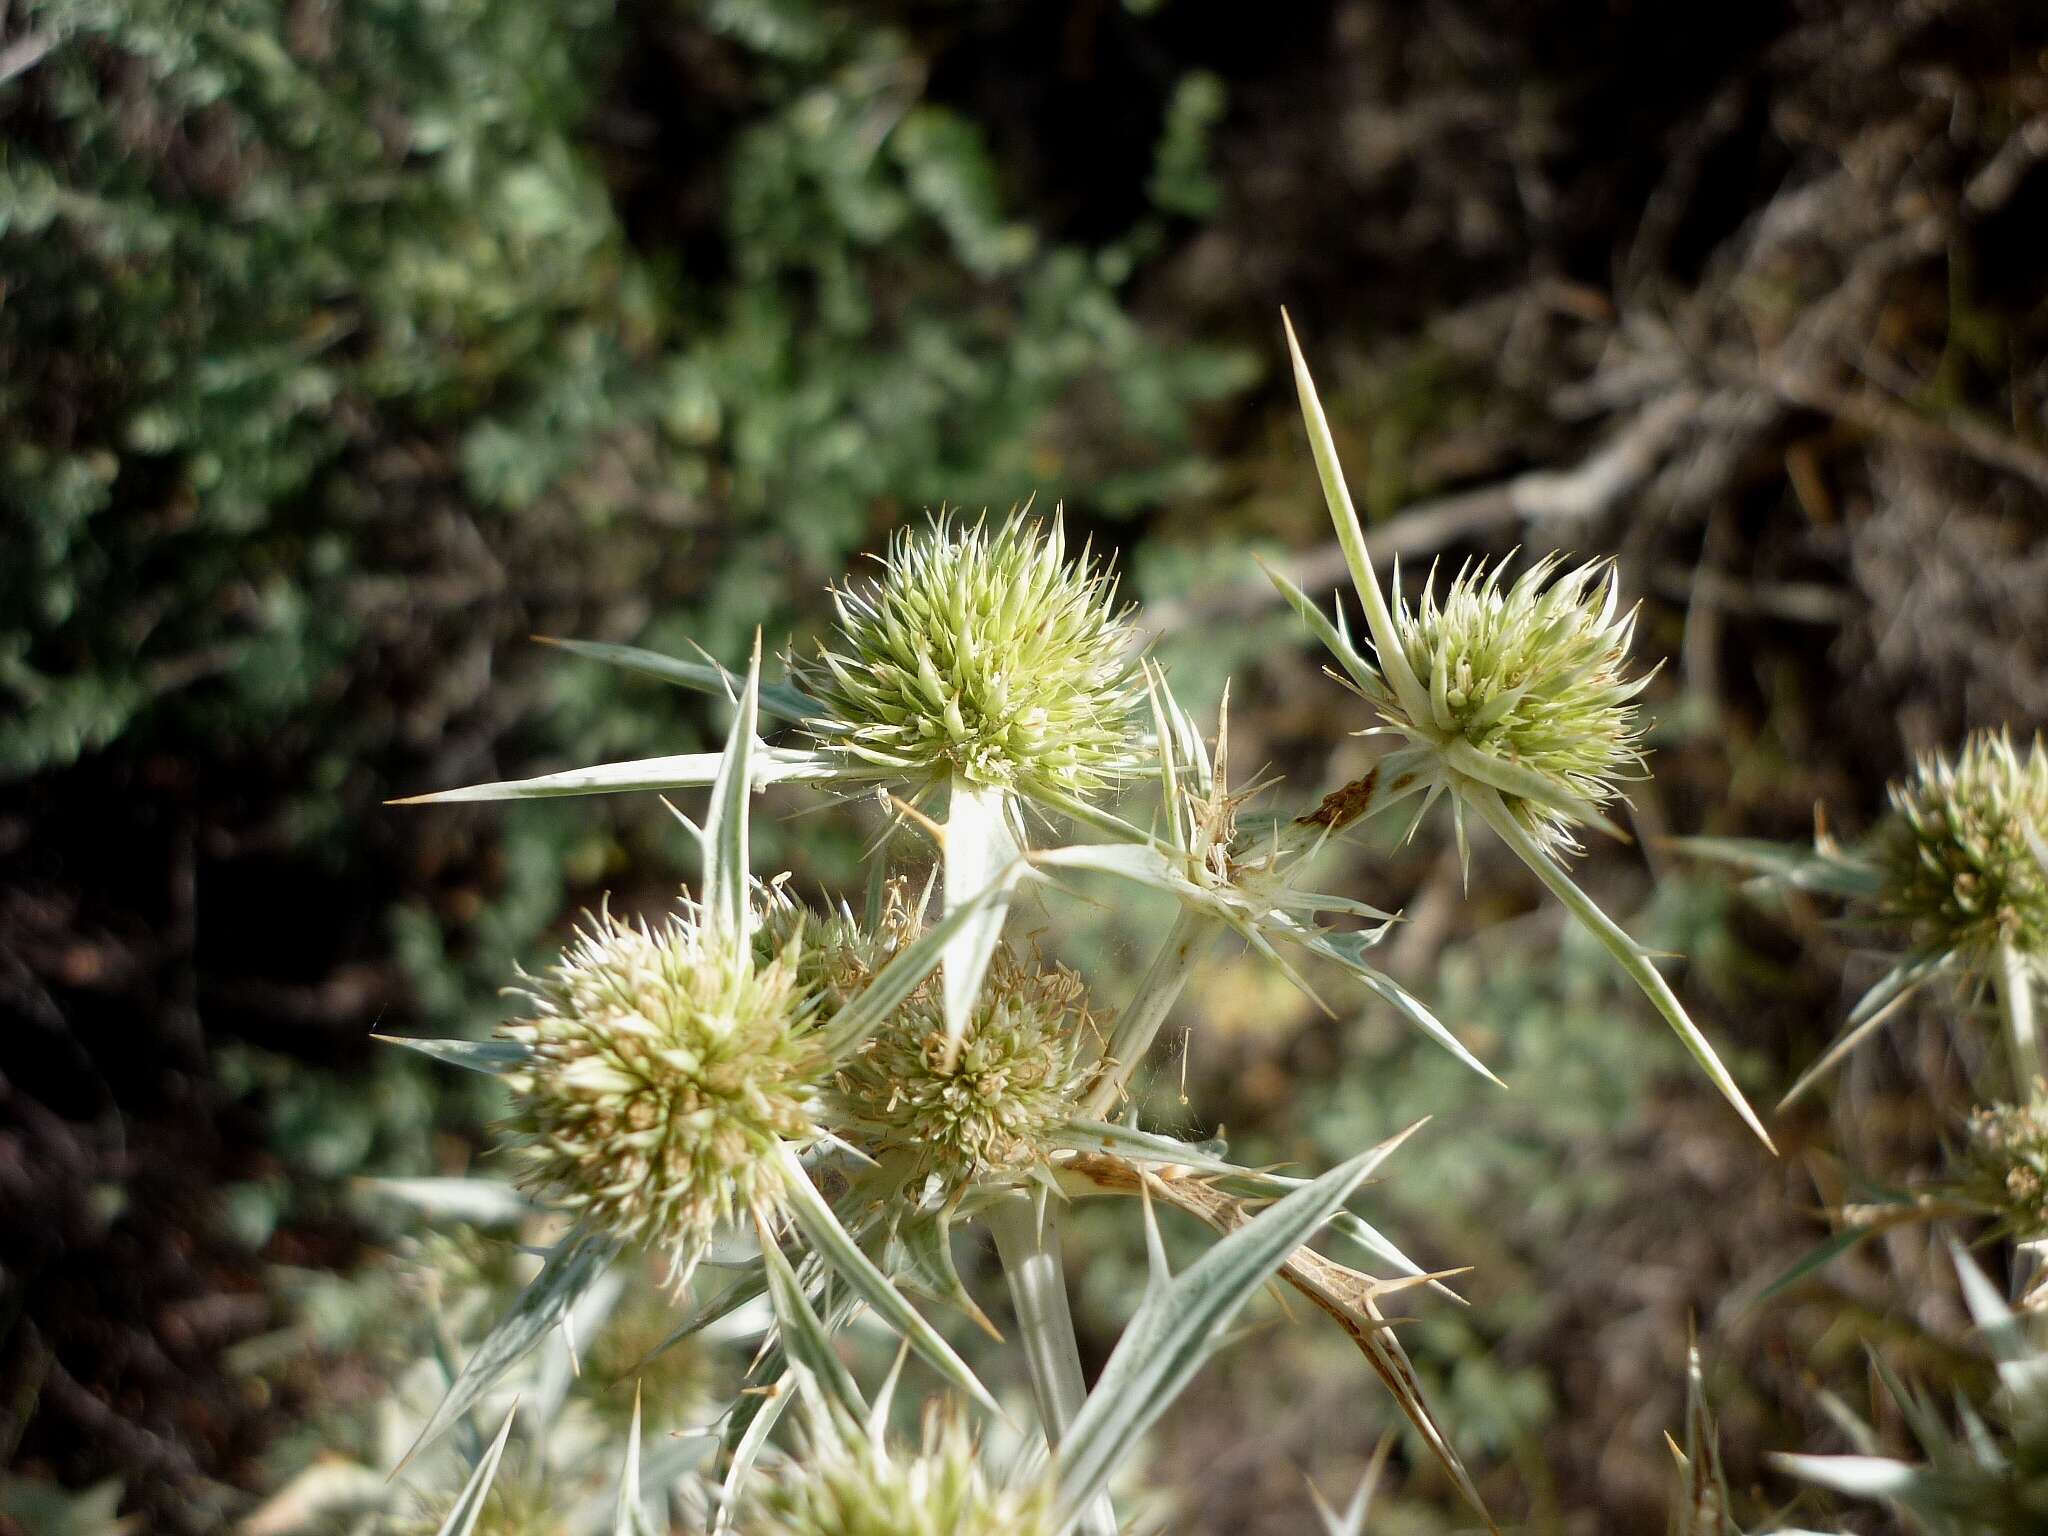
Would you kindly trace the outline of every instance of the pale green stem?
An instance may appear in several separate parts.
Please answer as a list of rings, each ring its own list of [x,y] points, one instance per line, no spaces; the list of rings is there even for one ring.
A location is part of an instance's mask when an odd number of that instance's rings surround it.
[[[1630,936],[1608,917],[1535,840],[1492,786],[1466,781],[1454,791],[1470,804],[1570,912],[1600,942],[1681,1039],[1712,1082],[1774,1155],[1776,1146],[1706,1038],[1694,1024],[1665,979]]]
[[[943,844],[944,902],[948,914],[980,895],[1019,852],[1009,832],[1009,799],[1007,791],[975,784],[958,773],[952,775]],[[947,1034],[947,1061],[949,1066],[961,1043],[986,970],[1004,924],[1008,903],[998,900],[965,927],[948,946],[941,963],[941,994]]]
[[[1049,1447],[1056,1449],[1086,1400],[1086,1388],[1068,1298],[1055,1210],[1023,1197],[1000,1201],[985,1213],[1007,1281],[1034,1396]],[[1117,1536],[1117,1519],[1108,1493],[1099,1495],[1082,1515],[1079,1528],[1088,1536]]]
[[[1086,1117],[1110,1119],[1129,1081],[1182,992],[1201,953],[1225,925],[1218,917],[1183,905],[1163,945],[1139,985],[1136,995],[1118,1018],[1104,1052],[1103,1064],[1081,1110]]]
[[[2034,1002],[2032,976],[2028,956],[2010,943],[2000,945],[1994,984],[2014,1076],[2015,1102],[2033,1101],[2039,1097],[2043,1067]]]

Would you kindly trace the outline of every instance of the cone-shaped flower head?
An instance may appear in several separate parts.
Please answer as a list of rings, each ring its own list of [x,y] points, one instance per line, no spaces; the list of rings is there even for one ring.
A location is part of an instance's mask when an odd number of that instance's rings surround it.
[[[1043,1480],[1007,1484],[990,1475],[981,1449],[958,1415],[935,1411],[927,1415],[921,1444],[914,1450],[890,1446],[878,1432],[816,1414],[802,1457],[760,1481],[737,1523],[742,1536],[1053,1536],[1052,1489]]]
[[[532,1053],[507,1079],[514,1093],[512,1125],[521,1186],[617,1238],[663,1251],[686,1264],[719,1225],[748,1210],[776,1211],[784,1193],[776,1143],[815,1135],[809,1102],[822,1065],[808,1038],[808,997],[799,976],[800,953],[795,939],[765,959],[691,907],[658,926],[622,922],[606,914],[581,931],[558,964],[523,989],[534,1011],[500,1032]]]
[[[1618,613],[1612,569],[1602,560],[1562,573],[1556,556],[1537,562],[1507,585],[1504,567],[1468,566],[1439,598],[1432,580],[1414,607],[1399,598],[1391,616],[1400,649],[1427,697],[1427,711],[1411,714],[1390,687],[1367,692],[1390,725],[1433,760],[1431,765],[1453,789],[1459,775],[1492,785],[1538,843],[1554,854],[1574,846],[1573,828],[1616,795],[1620,781],[1644,777],[1635,699],[1649,679],[1628,677],[1627,658],[1635,616]]]
[[[1879,900],[1881,916],[1907,927],[1919,952],[1952,955],[1971,968],[1985,964],[2004,945],[2035,958],[2048,953],[2048,795],[2048,757],[2038,740],[2022,754],[2003,732],[1972,735],[1953,760],[1934,754],[1921,759],[1912,778],[1891,788],[1892,813],[1877,835],[1876,850],[1882,877]]]
[[[2038,1101],[2023,1105],[1999,1104],[1974,1110],[1970,1119],[1967,1158],[1969,1192],[2002,1216],[2014,1234],[2024,1241],[2048,1234],[2048,1105]]]
[[[879,580],[835,590],[837,630],[812,662],[794,667],[801,685],[823,708],[805,727],[824,746],[913,777],[960,775],[977,784],[1026,792],[1039,788],[1087,797],[1129,774],[1136,766],[1134,709],[1140,696],[1133,629],[1117,603],[1115,577],[1086,552],[1069,563],[1059,518],[1046,528],[1015,513],[997,527],[961,525],[940,516],[924,529],[902,530],[891,542]]]
[[[1026,964],[1005,946],[996,950],[964,1036],[951,1056],[936,990],[922,987],[840,1070],[835,1078],[839,1105],[877,1143],[915,1151],[922,1167],[955,1185],[981,1175],[1018,1172],[1044,1160],[1052,1127],[1078,1111],[1083,1075],[1078,1064],[1078,1043],[1097,1030],[1080,977],[1064,967]]]

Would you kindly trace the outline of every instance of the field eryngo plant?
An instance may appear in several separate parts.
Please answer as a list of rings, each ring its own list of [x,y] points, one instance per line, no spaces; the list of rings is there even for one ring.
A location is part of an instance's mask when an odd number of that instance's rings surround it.
[[[934,518],[893,538],[876,574],[835,591],[836,626],[778,685],[762,683],[760,647],[745,673],[608,645],[569,649],[733,699],[735,718],[723,751],[614,764],[423,798],[486,799],[709,786],[696,895],[659,922],[593,918],[556,966],[520,986],[521,1016],[485,1043],[412,1042],[436,1056],[503,1076],[514,1101],[506,1135],[520,1189],[559,1217],[562,1234],[524,1296],[472,1354],[421,1438],[428,1442],[505,1389],[520,1361],[621,1260],[656,1254],[676,1292],[676,1339],[760,1304],[767,1335],[702,1474],[640,1489],[630,1456],[619,1531],[674,1517],[757,1536],[940,1532],[1115,1533],[1110,1480],[1212,1353],[1254,1291],[1277,1279],[1337,1320],[1477,1517],[1492,1522],[1379,1304],[1390,1292],[1435,1283],[1347,1204],[1406,1131],[1311,1179],[1251,1167],[1140,1125],[1128,1087],[1207,945],[1231,931],[1308,990],[1298,958],[1315,955],[1484,1074],[1452,1029],[1368,961],[1392,914],[1307,879],[1332,839],[1404,802],[1418,815],[1441,795],[1495,830],[1612,950],[1754,1125],[1742,1097],[1647,958],[1572,883],[1561,862],[1643,768],[1625,616],[1609,569],[1538,561],[1513,578],[1476,567],[1413,603],[1381,594],[1300,354],[1303,414],[1373,635],[1371,660],[1298,591],[1288,591],[1394,743],[1373,772],[1284,814],[1255,816],[1230,779],[1226,697],[1211,737],[1144,657],[1106,565],[1068,553],[1060,520]],[[810,911],[750,869],[747,827],[755,792],[783,783],[883,788],[897,809],[875,858],[920,836],[937,849],[931,879],[876,878],[863,904]],[[1078,873],[1120,880],[1176,898],[1177,916],[1136,981],[1076,973],[1003,932],[1014,894],[1028,885],[1052,902]],[[985,1225],[1000,1257],[1044,1446],[997,1474],[976,1448],[999,1400],[909,1298],[934,1300],[995,1331],[954,1266],[950,1237],[963,1222]],[[1152,1256],[1148,1289],[1092,1390],[1085,1384],[1061,1267],[1061,1212],[1083,1198],[1127,1201]],[[873,1313],[951,1390],[926,1408],[924,1437],[904,1441],[889,1423],[896,1376],[869,1403],[838,1338],[860,1312]],[[1187,1211],[1216,1235],[1199,1260],[1172,1273],[1152,1220],[1160,1203]],[[777,1419],[800,1400],[802,1433],[776,1451]],[[716,1295],[698,1295],[707,1258],[729,1276]],[[763,719],[791,728],[786,744],[760,738]],[[1359,1530],[1365,1497],[1329,1528]],[[1358,1266],[1309,1246],[1326,1233]]]
[[[1761,879],[1840,898],[1860,925],[1886,942],[1897,959],[1852,1008],[1842,1034],[1785,1095],[1788,1103],[1806,1092],[1932,981],[1950,981],[1966,1013],[1975,1013],[1988,993],[1996,1014],[2010,1068],[2009,1094],[2025,1098],[2044,1072],[2035,1007],[2035,990],[2048,961],[2048,754],[2038,739],[2022,752],[2005,732],[1973,734],[1954,755],[1924,754],[1911,774],[1890,786],[1888,813],[1859,844],[1845,848],[1823,835],[1809,851],[1744,840],[1695,839],[1690,846],[1705,856],[1756,872]]]

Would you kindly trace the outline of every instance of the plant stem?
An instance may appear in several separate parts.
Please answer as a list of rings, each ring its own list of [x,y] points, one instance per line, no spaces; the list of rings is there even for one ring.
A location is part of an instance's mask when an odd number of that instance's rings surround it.
[[[2014,944],[2001,944],[1994,984],[2014,1076],[2015,1102],[2037,1100],[2044,1070],[2035,1014],[2032,977],[2028,959]]]
[[[1082,1113],[1095,1119],[1109,1119],[1129,1080],[1185,986],[1197,959],[1224,924],[1214,916],[1184,905],[1131,1002],[1119,1016],[1105,1049],[1101,1069],[1085,1100]]]
[[[1022,1197],[999,1202],[985,1214],[1005,1275],[1018,1324],[1034,1396],[1049,1446],[1055,1450],[1086,1400],[1086,1386],[1068,1299],[1055,1211]],[[1116,1536],[1117,1519],[1106,1491],[1090,1504],[1081,1517],[1080,1528],[1088,1536]]]
[[[951,779],[948,808],[942,846],[945,908],[948,914],[981,894],[1018,854],[1009,830],[1010,802],[1006,791],[975,784],[956,772]],[[946,1063],[949,1069],[959,1049],[986,970],[1004,924],[1008,901],[998,901],[960,932],[948,946],[941,963],[941,991],[947,1035]]]

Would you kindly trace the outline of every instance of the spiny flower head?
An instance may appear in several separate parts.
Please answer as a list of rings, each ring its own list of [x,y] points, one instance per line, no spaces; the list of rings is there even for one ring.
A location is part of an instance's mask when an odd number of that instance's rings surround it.
[[[2025,1105],[1998,1104],[1973,1110],[1968,1129],[1967,1164],[1969,1172],[1968,1188],[1982,1203],[2003,1215],[2015,1234],[2024,1240],[2048,1234],[2048,1106],[2038,1099]]]
[[[1551,555],[1504,584],[1505,567],[1476,564],[1463,569],[1439,601],[1433,579],[1413,608],[1402,598],[1392,613],[1395,634],[1409,666],[1428,693],[1428,712],[1412,718],[1389,688],[1374,700],[1392,727],[1417,745],[1435,750],[1449,770],[1493,783],[1533,838],[1553,852],[1573,847],[1574,807],[1596,809],[1616,797],[1618,782],[1645,776],[1635,699],[1650,679],[1626,675],[1635,614],[1617,614],[1617,592],[1610,564],[1599,560],[1558,575],[1562,560]]]
[[[950,1182],[1027,1168],[1045,1156],[1047,1134],[1059,1121],[1075,1113],[1082,1085],[1076,1050],[1085,1033],[1097,1030],[1080,977],[1064,967],[1024,964],[1006,947],[998,947],[958,1051],[950,1053],[941,1009],[929,988],[921,990],[842,1067],[836,1078],[839,1100],[848,1113],[884,1141],[916,1151],[926,1166]]]
[[[890,1446],[879,1433],[817,1415],[802,1458],[762,1481],[744,1509],[738,1526],[743,1536],[1053,1536],[1052,1489],[1044,1480],[1006,1485],[988,1474],[981,1450],[960,1416],[935,1409],[926,1416],[921,1444],[913,1451]]]
[[[511,1123],[521,1186],[617,1238],[668,1253],[677,1264],[687,1264],[719,1225],[748,1210],[776,1211],[785,1192],[775,1152],[779,1140],[803,1141],[816,1134],[809,1103],[822,1067],[808,1040],[810,999],[802,983],[798,940],[761,960],[743,943],[688,907],[662,924],[626,923],[605,913],[579,933],[558,964],[521,989],[533,1013],[501,1028],[502,1037],[529,1048],[530,1059],[507,1077],[515,1098]]]
[[[1137,764],[1134,709],[1140,694],[1132,626],[1116,602],[1116,578],[1085,551],[1070,564],[1057,515],[1048,529],[1015,513],[992,530],[985,522],[968,527],[937,516],[926,529],[903,529],[891,541],[879,580],[834,590],[837,630],[809,664],[792,664],[797,679],[823,708],[805,727],[822,745],[910,776],[961,774],[974,783],[1029,792],[1035,787],[1088,797],[1131,773]]]
[[[1881,874],[1880,915],[1909,929],[1918,948],[1930,953],[1952,953],[1967,964],[1983,963],[2007,944],[2032,957],[2048,953],[2048,870],[2042,863],[2048,844],[2048,757],[2038,739],[2022,754],[2006,733],[1983,732],[1971,736],[1952,760],[1935,753],[1921,758],[1911,779],[1890,788],[1892,814],[1876,836]]]

